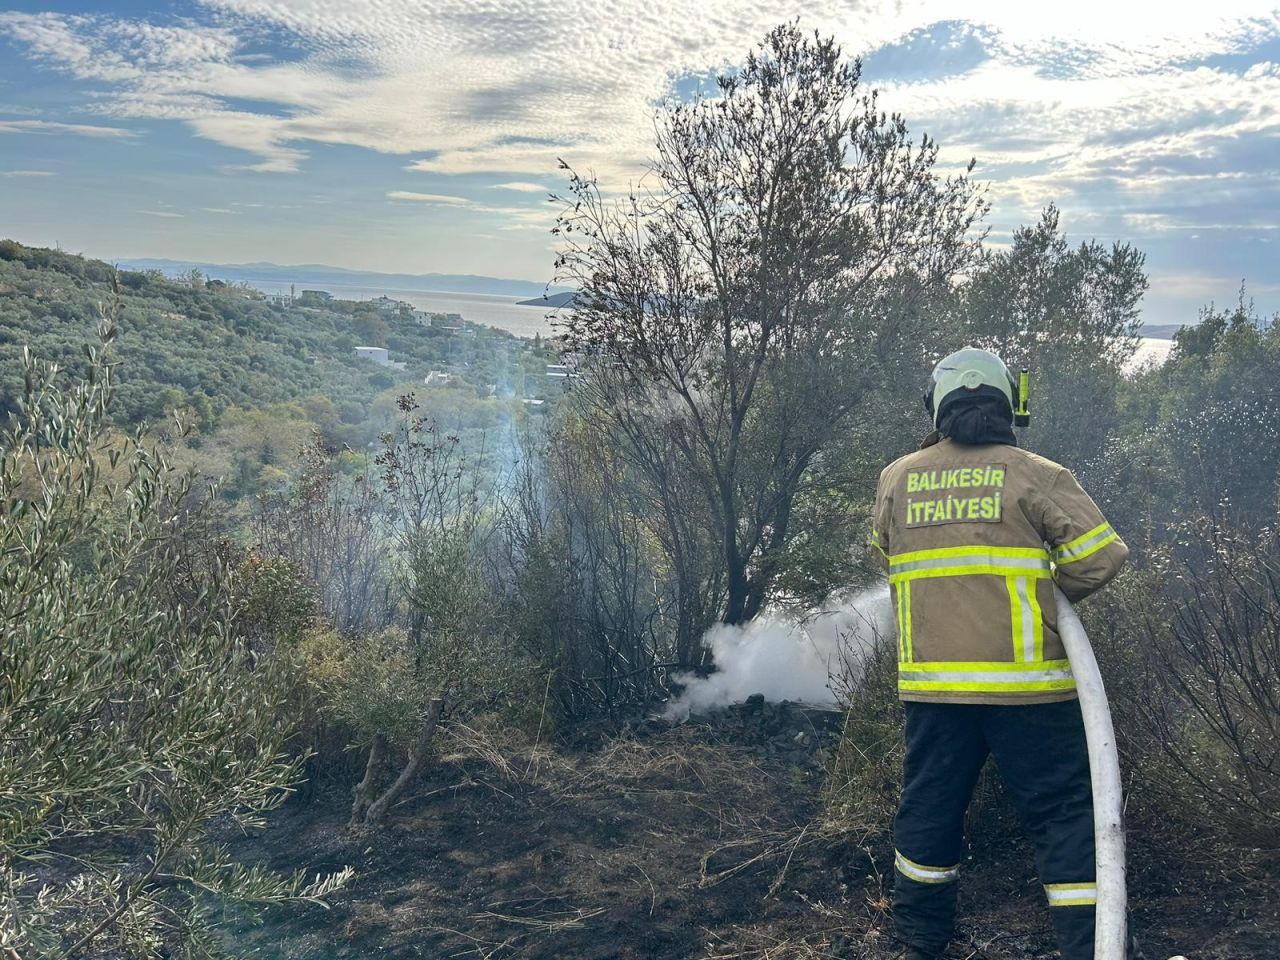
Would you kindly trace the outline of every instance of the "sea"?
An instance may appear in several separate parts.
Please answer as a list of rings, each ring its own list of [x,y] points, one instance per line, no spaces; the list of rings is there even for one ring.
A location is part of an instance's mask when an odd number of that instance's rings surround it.
[[[498,328],[520,337],[531,338],[538,334],[545,338],[555,334],[554,322],[561,312],[544,307],[519,305],[518,298],[479,294],[393,289],[327,284],[323,288],[339,299],[358,300],[374,299],[383,295],[413,304],[415,308],[434,313],[456,313],[469,322]],[[1167,339],[1141,338],[1134,356],[1127,366],[1131,373],[1146,364],[1162,365],[1172,349],[1172,341]],[[289,286],[259,282],[253,285],[267,293],[289,293]]]
[[[424,311],[435,313],[456,313],[469,322],[501,329],[520,337],[531,338],[538,334],[544,337],[554,334],[551,317],[557,312],[542,306],[521,306],[516,298],[479,294],[360,287],[326,283],[322,289],[343,300],[368,300],[383,296],[407,302]],[[258,282],[252,285],[266,293],[289,293],[289,285]]]

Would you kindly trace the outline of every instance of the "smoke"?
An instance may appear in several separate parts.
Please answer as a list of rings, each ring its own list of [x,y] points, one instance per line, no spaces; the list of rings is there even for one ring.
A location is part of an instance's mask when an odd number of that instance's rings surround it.
[[[744,626],[716,625],[705,635],[703,643],[712,650],[717,671],[706,678],[688,674],[675,678],[686,685],[682,694],[668,704],[664,715],[669,719],[686,719],[689,714],[744,701],[753,694],[763,694],[768,701],[798,701],[818,706],[839,707],[842,693],[859,681],[864,656],[878,639],[893,628],[887,586],[881,586],[834,598],[820,609],[801,618],[779,613],[764,614]]]

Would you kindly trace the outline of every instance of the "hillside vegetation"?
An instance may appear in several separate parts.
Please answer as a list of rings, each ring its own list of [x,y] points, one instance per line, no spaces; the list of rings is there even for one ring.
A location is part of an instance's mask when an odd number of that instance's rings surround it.
[[[524,398],[555,400],[564,392],[545,378],[546,364],[556,359],[549,345],[522,340],[503,331],[435,316],[423,320],[407,310],[383,311],[368,303],[306,297],[290,305],[269,304],[257,290],[204,279],[197,271],[175,281],[155,271],[118,271],[104,262],[5,240],[0,241],[0,420],[16,412],[23,389],[22,356],[24,348],[76,376],[86,371],[85,344],[92,342],[103,312],[111,312],[118,330],[112,351],[118,378],[109,417],[117,427],[171,429],[170,419],[178,413],[188,429],[182,459],[206,478],[222,480],[223,495],[235,499],[275,489],[297,467],[299,452],[316,438],[328,448],[367,451],[395,418],[397,397],[411,393],[446,426],[486,452],[482,465],[491,474],[514,456],[515,424],[547,407],[522,404]],[[381,366],[353,355],[355,345],[382,346],[403,369]]]

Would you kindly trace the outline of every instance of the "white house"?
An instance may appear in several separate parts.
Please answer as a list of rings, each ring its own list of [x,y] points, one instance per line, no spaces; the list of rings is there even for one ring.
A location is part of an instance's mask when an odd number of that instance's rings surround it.
[[[372,299],[368,302],[380,311],[391,312],[397,312],[403,309],[412,309],[412,305],[404,301],[395,300],[384,295]]]
[[[390,366],[391,362],[389,358],[388,350],[382,347],[368,346],[356,346],[354,349],[355,358],[369,360],[381,366]]]

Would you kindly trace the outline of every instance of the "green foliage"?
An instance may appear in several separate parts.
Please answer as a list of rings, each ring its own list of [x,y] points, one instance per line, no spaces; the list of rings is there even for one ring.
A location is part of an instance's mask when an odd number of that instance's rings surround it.
[[[553,351],[499,331],[467,326],[458,333],[420,324],[410,315],[386,314],[354,302],[311,299],[288,306],[269,305],[256,290],[190,276],[171,280],[156,272],[120,272],[102,262],[7,241],[0,242],[0,423],[15,411],[22,395],[21,350],[26,347],[77,375],[86,371],[80,344],[91,339],[101,303],[118,303],[117,385],[109,420],[122,428],[163,421],[178,407],[193,413],[203,441],[175,454],[206,478],[226,478],[221,494],[234,500],[269,492],[295,472],[297,450],[315,428],[331,446],[367,449],[395,419],[394,399],[433,371],[448,372],[449,384],[421,392],[422,401],[443,421],[453,423],[470,440],[481,432],[503,436],[506,427],[526,416],[521,400],[527,383],[539,397]],[[386,344],[406,370],[389,370],[353,356],[354,345]]]
[[[428,684],[415,668],[415,658],[406,630],[397,627],[347,640],[331,629],[315,627],[305,633],[295,648],[306,680],[315,690],[321,711],[354,733],[354,745],[367,745],[378,733],[402,747],[412,743],[435,685]]]
[[[1280,327],[1253,315],[1243,302],[1230,312],[1203,311],[1200,324],[1179,334],[1172,357],[1164,365],[1141,373],[1123,385],[1117,435],[1096,469],[1095,496],[1109,503],[1109,513],[1131,544],[1143,549],[1170,542],[1185,525],[1209,516],[1236,528],[1259,531],[1274,524],[1280,507],[1280,427],[1274,413],[1277,394],[1275,370],[1280,367]]]
[[[316,590],[297,566],[282,556],[263,556],[257,553],[248,553],[241,561],[236,577],[237,595],[237,627],[240,632],[270,647],[297,643],[319,614],[319,598]]]
[[[864,656],[862,671],[849,691],[844,731],[830,768],[824,796],[825,818],[838,830],[878,829],[889,822],[896,806],[904,747],[902,731],[903,711],[897,696],[897,650],[892,638],[885,638]]]
[[[1069,463],[1088,480],[1088,468],[1099,459],[1117,424],[1117,395],[1126,365],[1136,348],[1139,319],[1138,304],[1147,287],[1143,254],[1126,244],[1115,244],[1109,249],[1092,240],[1071,248],[1059,228],[1059,211],[1049,206],[1038,224],[1015,231],[1011,247],[989,256],[955,304],[955,321],[945,335],[955,346],[972,345],[994,350],[1012,370],[1027,369],[1032,372],[1032,422],[1019,441],[1029,448],[1059,462]]]
[[[235,578],[220,562],[193,570],[180,537],[189,485],[157,451],[136,438],[122,443],[106,431],[114,376],[102,352],[115,331],[105,326],[102,349],[86,350],[86,380],[68,385],[57,381],[54,368],[28,360],[23,368],[26,388],[13,425],[0,439],[0,624],[0,744],[0,945],[23,958],[130,957],[207,957],[220,955],[214,932],[221,911],[228,902],[254,907],[289,899],[316,899],[341,884],[347,874],[305,881],[232,865],[209,835],[218,822],[254,828],[298,779],[298,765],[284,753],[289,727],[281,710],[278,676],[254,657],[250,642],[236,629]]]

